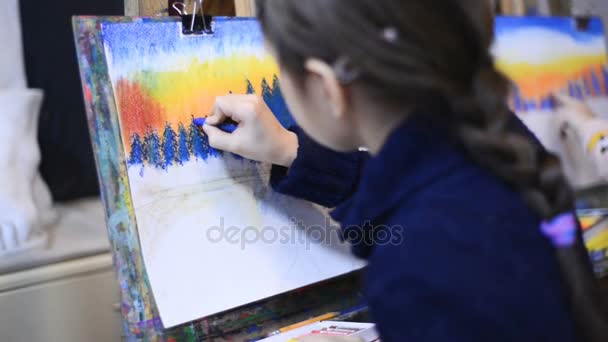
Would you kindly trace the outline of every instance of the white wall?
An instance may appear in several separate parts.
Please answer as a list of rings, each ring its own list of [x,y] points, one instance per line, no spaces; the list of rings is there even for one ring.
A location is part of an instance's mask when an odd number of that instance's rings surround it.
[[[6,275],[0,276],[0,342],[110,342],[121,341],[122,331],[121,315],[114,305],[120,302],[118,288],[112,268],[112,256],[108,255],[86,258]]]

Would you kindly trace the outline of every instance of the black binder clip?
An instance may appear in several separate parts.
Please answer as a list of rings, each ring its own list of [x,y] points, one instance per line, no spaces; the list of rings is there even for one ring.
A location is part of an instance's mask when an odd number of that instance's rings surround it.
[[[193,10],[192,14],[188,14],[185,4],[181,2],[172,3],[172,10],[180,15],[182,20],[182,33],[185,35],[208,35],[213,34],[213,29],[212,16],[205,15],[203,12],[203,0],[193,0]]]

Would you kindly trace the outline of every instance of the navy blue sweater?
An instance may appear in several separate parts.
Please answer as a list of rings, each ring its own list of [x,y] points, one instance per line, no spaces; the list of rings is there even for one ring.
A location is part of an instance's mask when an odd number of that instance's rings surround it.
[[[517,192],[485,169],[472,162],[460,148],[437,130],[419,120],[410,119],[391,134],[379,154],[371,158],[362,153],[340,154],[321,147],[296,128],[300,144],[298,155],[290,170],[274,167],[271,181],[277,191],[332,207],[337,206],[332,215],[342,226],[346,238],[352,241],[354,254],[368,260],[369,264],[364,277],[364,291],[373,318],[384,341],[576,341],[574,323],[552,247],[539,230],[540,219],[526,206]],[[529,133],[518,119],[513,116],[512,128]]]

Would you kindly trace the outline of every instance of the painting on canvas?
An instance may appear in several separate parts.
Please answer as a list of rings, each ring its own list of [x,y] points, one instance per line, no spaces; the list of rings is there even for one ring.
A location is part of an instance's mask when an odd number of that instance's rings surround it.
[[[269,185],[270,165],[261,164],[210,148],[204,133],[193,124],[193,119],[208,116],[218,95],[254,93],[262,96],[282,124],[288,127],[292,122],[281,94],[276,64],[265,51],[259,24],[255,20],[215,18],[215,34],[206,36],[183,36],[180,22],[136,20],[129,22],[104,22],[101,27],[108,71],[114,93],[128,168],[127,176],[144,260],[152,291],[165,327],[171,327],[234,308],[359,269],[364,265],[351,256],[348,248],[338,237],[336,224],[329,220],[326,209],[275,193]]]
[[[608,181],[608,72],[605,39],[602,22],[599,18],[593,18],[586,25],[571,18],[533,17],[501,17],[496,20],[496,41],[493,48],[498,67],[513,81],[513,89],[509,101],[511,107],[549,150],[558,154],[570,183],[579,191],[604,186]],[[605,210],[589,207],[579,201],[579,216],[583,228],[586,243],[598,274],[606,274],[608,259],[608,243]]]
[[[496,39],[493,49],[498,67],[513,81],[514,87],[509,101],[511,107],[534,132],[547,148],[559,154],[570,182],[577,188],[584,188],[608,181],[608,73],[605,40],[603,25],[599,18],[594,18],[585,23],[564,17],[499,17],[496,21]]]
[[[608,108],[608,73],[603,24],[599,18],[591,19],[586,28],[578,28],[575,20],[571,18],[539,17],[497,17],[496,22],[496,39],[493,49],[498,68],[502,71],[513,81],[515,86],[510,101],[511,107],[524,118],[538,114],[548,114],[557,107],[550,96],[555,93],[562,93],[586,102],[599,113]]]

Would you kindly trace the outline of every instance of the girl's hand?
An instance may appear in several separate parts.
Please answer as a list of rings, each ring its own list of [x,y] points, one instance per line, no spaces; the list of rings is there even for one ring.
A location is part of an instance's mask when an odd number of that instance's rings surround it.
[[[587,104],[586,102],[582,101],[570,96],[562,94],[554,93],[553,98],[557,101],[558,107],[558,111],[565,112],[572,117],[575,117],[580,120],[589,119],[593,118],[597,116],[593,111]]]
[[[254,95],[229,95],[217,98],[213,112],[207,119],[203,128],[209,139],[209,144],[214,148],[234,153],[248,159],[290,167],[296,157],[298,148],[298,140],[296,135],[286,129],[281,125],[265,103],[263,99]],[[215,127],[227,119],[227,117],[238,123],[238,128],[232,133],[226,133]]]

